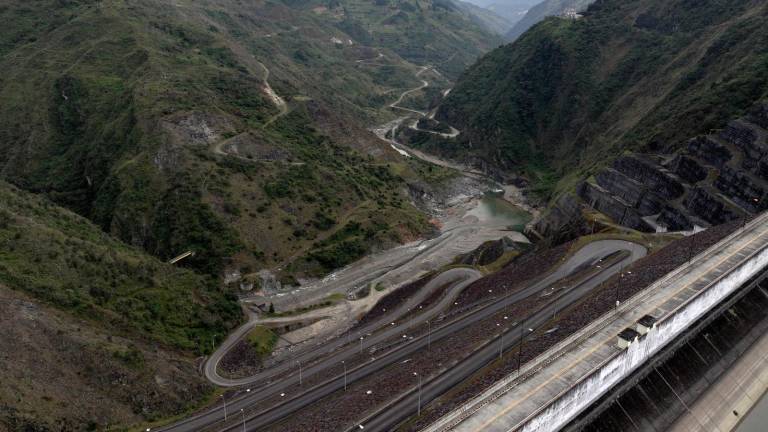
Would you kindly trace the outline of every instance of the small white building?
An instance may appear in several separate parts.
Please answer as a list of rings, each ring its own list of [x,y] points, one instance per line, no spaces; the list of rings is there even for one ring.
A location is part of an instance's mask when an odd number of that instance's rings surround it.
[[[626,328],[619,334],[617,340],[617,344],[618,348],[623,349],[628,348],[631,344],[635,342],[639,339],[640,335],[638,332],[631,328]]]
[[[645,315],[637,322],[635,326],[635,330],[641,335],[647,334],[650,330],[656,326],[657,320],[656,318],[650,315]]]

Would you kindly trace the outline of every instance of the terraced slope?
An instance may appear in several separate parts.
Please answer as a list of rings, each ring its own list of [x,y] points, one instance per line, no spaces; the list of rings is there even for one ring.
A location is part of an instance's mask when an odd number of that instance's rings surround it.
[[[690,139],[682,148],[668,152],[640,153],[628,153],[615,160],[611,167],[601,170],[578,186],[574,195],[568,194],[562,196],[538,228],[542,232],[551,236],[563,235],[563,231],[570,229],[569,222],[582,219],[580,208],[599,211],[616,223],[646,232],[661,231],[689,231],[697,227],[708,227],[739,219],[746,221],[750,216],[765,211],[768,204],[768,104],[759,104],[747,116],[730,122],[722,130]]]
[[[536,26],[517,41],[489,53],[465,73],[440,108],[436,117],[464,132],[458,141],[427,143],[424,147],[493,168],[499,174],[525,171],[547,198],[554,192],[573,188],[579,179],[607,165],[624,150],[644,151],[662,148],[682,148],[690,137],[723,127],[730,120],[743,115],[757,102],[768,96],[768,51],[768,4],[754,0],[731,0],[719,2],[693,2],[682,0],[602,0],[593,4],[580,20],[550,18]]]

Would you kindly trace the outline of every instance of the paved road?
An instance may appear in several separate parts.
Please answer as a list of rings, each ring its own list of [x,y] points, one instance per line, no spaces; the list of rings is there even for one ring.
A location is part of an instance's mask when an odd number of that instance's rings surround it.
[[[598,285],[608,279],[630,263],[645,256],[646,250],[641,246],[626,242],[618,242],[624,244],[624,250],[630,253],[628,257],[615,263],[572,287],[549,304],[521,322],[509,327],[502,336],[497,336],[489,343],[436,378],[422,385],[420,398],[423,406],[456,386],[486,365],[498,358],[500,346],[505,353],[511,348],[518,345],[522,338],[546,324],[557,311],[561,310],[578,301]],[[417,412],[419,395],[417,391],[411,391],[385,409],[360,422],[367,431],[387,431]],[[534,285],[539,291],[555,281],[548,278]],[[586,248],[590,249],[601,245],[591,244]],[[576,267],[569,267],[572,272]],[[501,308],[494,308],[496,313]],[[350,430],[360,429],[356,426]]]
[[[308,363],[315,358],[333,353],[332,361],[321,362],[305,369],[304,376],[338,365],[340,361],[349,359],[359,353],[360,347],[364,350],[404,332],[410,327],[434,318],[451,304],[464,288],[481,277],[481,273],[473,269],[465,268],[455,268],[444,272],[432,279],[429,283],[391,313],[353,332],[355,343],[336,353],[333,352],[347,344],[347,339],[342,337],[323,343],[312,350],[300,354],[288,362],[281,363],[250,377],[238,379],[228,379],[220,376],[217,371],[217,366],[226,353],[255,325],[255,321],[250,321],[232,333],[206,363],[204,371],[207,378],[216,385],[231,387],[247,385],[268,380],[282,373],[296,369],[296,362]],[[437,303],[423,312],[417,319],[394,326],[388,326],[394,317],[402,316],[425,300],[435,289],[450,284],[447,294]],[[384,331],[373,334],[376,330],[385,327]],[[357,343],[362,335],[364,339],[362,344]]]
[[[215,370],[224,354],[255,325],[255,317],[251,316],[248,322],[232,333],[204,365],[204,372],[207,378],[216,384],[223,386],[243,386],[266,382],[268,383],[243,394],[228,403],[228,409],[232,412],[252,408],[260,401],[280,393],[283,388],[298,383],[299,377],[295,374],[272,384],[269,380],[281,374],[297,370],[297,361],[308,362],[322,355],[333,354],[328,358],[303,369],[301,374],[305,378],[337,366],[343,361],[359,354],[361,347],[366,350],[392,337],[405,333],[411,328],[434,318],[452,303],[464,288],[481,277],[480,273],[475,270],[466,268],[457,268],[446,271],[434,278],[414,296],[397,308],[393,314],[385,316],[354,332],[356,338],[346,347],[346,338],[338,338],[315,349],[301,354],[291,361],[282,363],[251,377],[239,379],[221,378]],[[221,421],[223,417],[223,406],[219,406],[159,430],[168,431],[196,431]],[[387,326],[394,317],[400,316],[423,301],[435,289],[446,284],[450,284],[445,295],[440,301],[413,319],[394,326]],[[351,370],[347,378],[350,383],[364,375]],[[382,331],[364,337],[362,346],[359,342],[358,335],[367,335],[382,327],[387,327]],[[387,365],[383,363],[376,370]]]
[[[747,278],[759,271],[768,255],[768,217],[761,216],[744,230],[739,230],[695,257],[690,262],[663,276],[646,289],[625,300],[618,308],[601,316],[572,336],[568,342],[553,348],[539,358],[540,362],[526,365],[536,373],[526,374],[524,381],[514,380],[514,373],[491,387],[482,395],[449,414],[428,430],[474,431],[508,431],[528,427],[532,430],[556,430],[600,397],[608,388],[634,371],[645,359],[679,335],[679,326],[696,320],[712,308],[712,301],[719,302]],[[656,336],[643,339],[632,350],[635,356],[616,349],[616,335],[624,329],[634,325],[644,314],[658,317]],[[748,259],[752,263],[743,265]]]
[[[509,296],[501,298],[479,310],[434,328],[430,335],[415,338],[385,354],[358,367],[348,371],[346,382],[350,383],[370,375],[425,348],[430,341],[436,341],[496,313],[505,307],[544,290],[553,283],[571,274],[582,266],[594,264],[600,259],[614,252],[627,251],[628,256],[615,265],[602,269],[597,274],[573,289],[575,298],[579,297],[586,291],[618,271],[620,267],[645,256],[645,249],[633,243],[613,240],[607,240],[589,244],[574,254],[554,271],[539,281]],[[338,376],[301,394],[284,396],[291,399],[267,411],[247,414],[246,421],[248,430],[256,429],[285,417],[343,387],[343,376]],[[299,381],[296,374],[241,395],[227,402],[229,412],[252,411],[260,401],[276,396],[285,388]],[[421,314],[410,322],[405,322],[382,331],[364,339],[365,347],[396,335],[406,333],[409,328],[420,325],[435,316],[452,301],[450,296],[443,299],[439,306]],[[161,430],[174,431],[197,431],[221,421],[223,416],[223,407],[219,406],[208,411]],[[344,359],[359,352],[359,344],[353,343],[303,371],[306,376],[339,364]],[[471,278],[453,283],[465,286],[472,282]],[[453,296],[461,291],[454,285],[450,290]],[[231,426],[235,430],[243,426]]]

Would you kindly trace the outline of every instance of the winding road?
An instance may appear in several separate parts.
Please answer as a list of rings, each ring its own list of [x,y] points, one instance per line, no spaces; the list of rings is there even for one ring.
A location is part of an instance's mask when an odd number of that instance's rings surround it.
[[[347,372],[346,381],[350,383],[368,376],[406,358],[429,344],[497,313],[505,307],[540,292],[559,280],[586,266],[594,265],[603,258],[613,253],[624,251],[627,256],[612,265],[601,269],[573,286],[557,299],[554,307],[560,308],[577,300],[600,283],[619,271],[625,265],[643,257],[647,250],[637,244],[615,240],[604,240],[588,244],[573,254],[562,264],[537,282],[474,311],[435,327],[428,336],[415,337],[383,354]],[[275,382],[269,382],[247,392],[242,392],[228,401],[227,406],[230,412],[244,411],[247,430],[252,430],[272,423],[342,388],[344,384],[343,376],[337,376],[296,395],[285,395],[285,389],[299,381],[298,373],[294,373]],[[479,274],[470,269],[456,268],[439,275],[415,298],[399,307],[397,314],[416,305],[432,290],[447,283],[451,284],[447,292],[439,302],[412,319],[394,326],[387,326],[384,318],[362,328],[360,334],[372,333],[363,339],[363,350],[401,334],[405,334],[439,315],[464,288],[479,278]],[[348,345],[341,338],[334,343],[318,348],[328,355],[303,370],[304,377],[324,371],[359,353],[360,345],[358,338]],[[452,368],[435,381],[426,383],[422,390],[422,400],[426,402],[425,395],[439,395],[446,387],[487,363],[486,353],[483,348],[464,361],[471,362],[463,367]],[[219,406],[162,429],[166,431],[198,431],[223,421],[223,406]],[[369,425],[375,430],[386,430],[389,417],[396,411],[408,416],[408,394],[402,400],[405,408],[396,404],[379,416],[365,420],[364,424]],[[246,385],[295,369],[295,362],[289,362],[260,373],[258,378],[224,381],[226,385]],[[260,402],[279,396],[287,399],[277,406],[259,411]],[[530,327],[537,326],[546,314],[542,310],[525,323]],[[215,365],[218,361],[214,356],[206,366],[206,376],[210,367],[215,378]],[[511,346],[516,342],[511,335],[504,344]],[[237,424],[225,430],[239,430],[243,425]],[[491,344],[494,356],[498,351],[498,344]],[[310,356],[316,357],[319,351],[313,351]],[[514,334],[516,326],[508,331]],[[382,330],[373,332],[384,325]]]
[[[508,306],[545,290],[554,283],[614,253],[621,252],[625,254],[618,262],[597,270],[588,277],[577,282],[546,307],[529,318],[524,326],[536,328],[550,316],[552,308],[562,308],[576,301],[600,283],[619,271],[623,266],[645,256],[645,248],[636,244],[617,240],[604,240],[588,244],[574,253],[562,264],[538,281],[510,295],[497,298],[490,303],[450,320],[437,319],[455,300],[464,289],[482,276],[475,269],[455,268],[441,273],[394,311],[354,331],[356,335],[352,341],[339,337],[297,351],[291,359],[278,363],[268,364],[266,368],[253,376],[235,379],[223,377],[218,374],[218,365],[227,352],[258,323],[257,317],[250,313],[248,322],[229,335],[204,365],[204,374],[212,383],[224,387],[252,387],[238,391],[226,401],[226,409],[231,413],[243,412],[243,422],[220,424],[227,430],[254,430],[271,424],[343,388],[347,384],[364,378],[407,358],[430,344],[491,316]],[[407,268],[411,271],[432,253],[452,254],[455,242],[461,239],[482,237],[490,234],[475,226],[458,225],[445,230],[438,238],[424,241],[414,246],[416,253],[395,253],[383,260],[358,263],[340,279],[333,275],[313,290],[328,295],[328,286],[338,293],[391,276],[395,278]],[[498,353],[498,343],[491,343],[424,385],[421,396],[423,403],[436,397],[491,361]],[[408,338],[362,364],[299,393],[287,395],[286,390],[306,378],[328,372],[363,352],[420,329],[429,322],[433,328],[428,335]],[[363,420],[366,430],[385,430],[410,415],[414,408],[411,399],[417,395],[407,393],[373,416]],[[225,407],[220,404],[160,430],[179,432],[211,430],[223,421]],[[435,290],[446,285],[446,290],[438,302],[406,321],[395,321],[420,304]],[[398,106],[407,95],[429,86],[429,82],[422,79],[422,85],[404,92],[389,107],[426,117],[428,113]],[[520,324],[507,330],[511,335],[504,338],[504,348],[516,345]],[[460,132],[452,128],[449,134],[425,131],[455,137]],[[425,65],[416,74],[417,78],[431,67]],[[273,406],[262,408],[274,402],[276,397],[283,402]],[[392,128],[393,132],[407,117],[403,117]],[[300,375],[297,371],[297,364],[305,365]],[[313,298],[311,293],[304,300]]]
[[[404,332],[413,324],[409,322],[394,326],[388,326],[394,318],[400,317],[421,303],[436,289],[442,286],[450,285],[447,292],[437,304],[423,312],[415,323],[420,323],[433,318],[451,304],[464,288],[481,277],[481,273],[476,270],[468,268],[455,268],[444,272],[432,279],[429,283],[391,313],[353,332],[357,335],[355,342],[362,335],[372,335],[363,339],[363,344],[355,343],[338,352],[333,352],[347,344],[346,339],[340,337],[294,357],[288,362],[283,362],[250,377],[238,379],[230,379],[219,376],[217,369],[218,364],[228,351],[258,323],[253,314],[248,322],[231,334],[205,364],[204,372],[206,377],[215,384],[226,387],[242,386],[272,379],[282,373],[296,369],[296,362],[307,363],[318,357],[333,353],[332,361],[322,361],[306,369],[304,377],[335,366],[359,353],[360,347],[364,350]],[[375,331],[386,326],[386,330],[373,334]]]
[[[608,279],[630,263],[645,256],[647,249],[634,243],[622,242],[626,247],[625,251],[631,254],[627,258],[614,263],[603,270],[578,283],[521,322],[515,323],[496,336],[481,348],[470,355],[438,376],[424,383],[420,392],[413,390],[400,396],[395,402],[359,423],[368,431],[382,432],[392,430],[396,425],[417,412],[419,402],[423,406],[456,386],[479,370],[499,357],[500,348],[503,352],[508,352],[510,348],[517,346],[526,335],[536,331],[549,322],[555,313],[577,302],[597,286]],[[545,289],[548,277],[530,288],[538,287],[539,291]],[[358,426],[353,426],[350,431],[362,429]],[[502,309],[495,307],[491,308],[497,312]]]

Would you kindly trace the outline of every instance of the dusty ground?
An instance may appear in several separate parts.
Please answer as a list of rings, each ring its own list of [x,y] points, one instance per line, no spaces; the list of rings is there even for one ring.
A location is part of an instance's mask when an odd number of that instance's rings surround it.
[[[76,319],[32,300],[27,296],[0,285],[0,390],[0,431],[58,431],[99,430],[109,425],[132,425],[179,414],[192,405],[199,404],[214,390],[197,373],[194,359],[139,342],[135,343],[94,327],[85,321]]]

